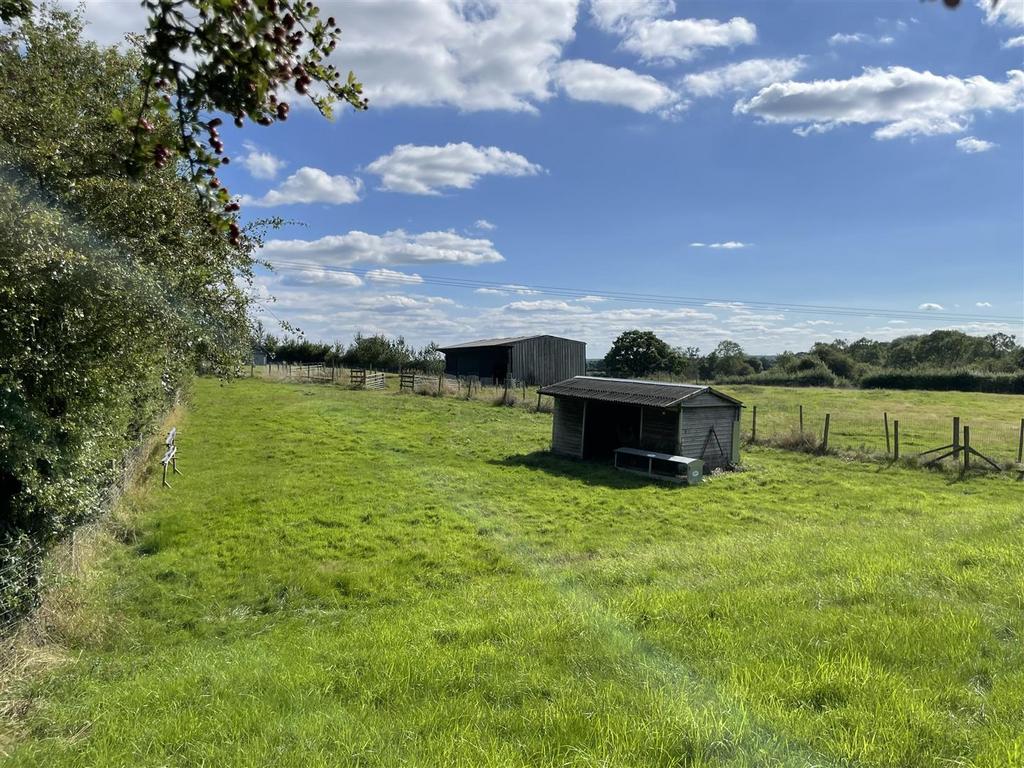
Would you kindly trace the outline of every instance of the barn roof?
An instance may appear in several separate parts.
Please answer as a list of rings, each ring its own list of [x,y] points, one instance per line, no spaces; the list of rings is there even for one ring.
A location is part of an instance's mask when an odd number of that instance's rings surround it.
[[[507,347],[523,341],[550,336],[549,334],[536,334],[522,336],[487,339],[465,342],[443,346],[438,348],[442,351],[467,348],[490,347]],[[574,341],[569,339],[562,339],[566,341]],[[561,337],[551,337],[554,338],[563,338]]]
[[[540,394],[658,407],[671,407],[682,404],[685,400],[704,392],[709,392],[731,403],[742,405],[739,401],[707,386],[677,383],[584,376],[577,376],[539,389]]]

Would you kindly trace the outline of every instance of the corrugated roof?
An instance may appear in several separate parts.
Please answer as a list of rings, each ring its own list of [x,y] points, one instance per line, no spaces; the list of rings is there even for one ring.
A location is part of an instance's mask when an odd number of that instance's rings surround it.
[[[707,386],[678,383],[582,376],[577,376],[539,389],[540,394],[658,407],[671,407],[681,404],[684,400],[703,392],[710,392],[732,403],[740,404],[741,402]]]
[[[518,342],[524,341],[544,336],[547,334],[536,334],[532,335],[478,340],[443,346],[438,348],[442,351],[453,349],[481,347],[499,347],[510,346]]]

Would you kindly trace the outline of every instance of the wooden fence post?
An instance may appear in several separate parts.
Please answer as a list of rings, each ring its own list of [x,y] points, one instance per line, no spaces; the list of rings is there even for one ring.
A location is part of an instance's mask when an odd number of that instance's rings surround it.
[[[1017,460],[1018,464],[1024,463],[1024,418],[1022,417],[1020,425],[1018,449]]]
[[[804,431],[804,411],[803,406],[801,403],[799,406],[799,430],[802,438]]]
[[[963,470],[966,472],[970,467],[970,457],[971,453],[970,438],[970,426],[963,426]]]
[[[538,390],[537,399],[537,404],[536,409],[538,413],[540,411],[541,401],[541,394]]]
[[[757,406],[754,404],[752,412],[752,426],[751,443],[756,442],[757,415]]]
[[[889,423],[888,416],[887,412],[883,412],[883,417],[885,434],[886,448],[886,454],[888,457],[891,453],[891,449]]]
[[[899,419],[893,421],[893,461],[899,461],[900,445]]]
[[[960,417],[957,416],[952,418],[952,455],[954,462],[959,461],[960,447]]]
[[[822,452],[828,452],[828,447],[830,424],[830,413],[826,413],[825,416],[823,436],[822,447]]]

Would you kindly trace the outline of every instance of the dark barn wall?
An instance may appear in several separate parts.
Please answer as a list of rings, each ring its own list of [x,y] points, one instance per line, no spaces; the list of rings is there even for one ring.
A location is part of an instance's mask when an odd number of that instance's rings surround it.
[[[541,336],[513,343],[512,352],[512,376],[528,385],[544,386],[586,373],[586,346],[583,342],[551,336]]]
[[[477,376],[483,379],[493,379],[497,382],[503,381],[507,375],[530,386],[543,386],[584,374],[586,369],[585,343],[551,336],[541,336],[511,343],[507,346],[464,347],[445,351],[445,373],[458,376]]]
[[[473,347],[445,351],[445,373],[457,376],[475,376],[485,379],[494,379],[502,382],[507,374],[509,351],[507,347]]]

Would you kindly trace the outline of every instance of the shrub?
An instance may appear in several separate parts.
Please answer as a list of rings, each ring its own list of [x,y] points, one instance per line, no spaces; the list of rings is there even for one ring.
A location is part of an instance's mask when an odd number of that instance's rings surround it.
[[[820,364],[807,370],[793,371],[786,371],[771,369],[763,373],[741,377],[728,377],[714,380],[716,384],[746,384],[772,386],[823,387],[837,387],[850,384],[838,377]]]

